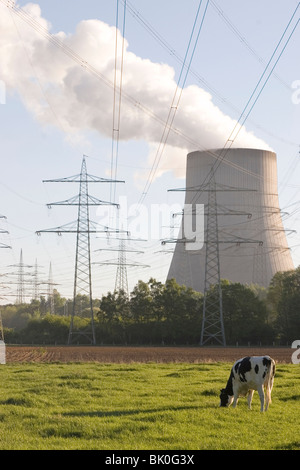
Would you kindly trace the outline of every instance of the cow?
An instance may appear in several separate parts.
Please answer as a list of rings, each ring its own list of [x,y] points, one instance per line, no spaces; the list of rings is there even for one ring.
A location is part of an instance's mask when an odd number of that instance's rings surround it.
[[[221,390],[220,399],[220,406],[223,407],[230,406],[233,402],[233,406],[235,409],[239,397],[248,395],[248,406],[250,410],[254,391],[257,390],[260,398],[261,406],[261,412],[264,412],[264,403],[266,412],[271,402],[271,393],[273,385],[275,373],[275,362],[270,356],[248,356],[238,360],[233,364],[226,388]],[[265,390],[266,392],[266,401],[265,398]]]

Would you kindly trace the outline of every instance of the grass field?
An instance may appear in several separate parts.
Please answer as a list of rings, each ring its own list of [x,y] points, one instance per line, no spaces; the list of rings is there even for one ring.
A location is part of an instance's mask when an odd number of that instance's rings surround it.
[[[138,363],[124,364],[78,363],[29,363],[0,365],[0,450],[27,449],[54,450],[59,449],[132,450],[265,449],[300,449],[300,365],[278,364],[270,409],[267,413],[261,413],[258,393],[254,394],[252,411],[248,411],[246,399],[240,399],[236,409],[219,408],[219,389],[227,384],[231,363],[179,364]]]

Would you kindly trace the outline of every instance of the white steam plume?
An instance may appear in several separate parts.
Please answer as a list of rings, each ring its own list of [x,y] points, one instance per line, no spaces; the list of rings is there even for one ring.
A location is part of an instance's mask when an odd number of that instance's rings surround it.
[[[40,7],[36,4],[29,3],[22,9],[40,24],[46,34],[41,34],[1,4],[0,27],[0,79],[4,81],[8,90],[17,91],[27,108],[42,123],[60,127],[68,135],[74,135],[92,129],[108,139],[112,136],[113,89],[115,58],[115,29],[99,20],[87,20],[79,23],[74,34],[68,35],[62,32],[52,36],[68,49],[57,47],[49,40],[51,26],[41,15]],[[161,139],[164,127],[176,88],[175,73],[170,66],[143,59],[128,50],[128,44],[125,40],[124,59],[122,107],[119,138],[123,140],[142,140],[148,142],[150,150],[149,157],[150,163],[154,160],[157,147]],[[184,161],[187,152],[198,149],[223,147],[235,124],[234,120],[222,112],[214,105],[210,94],[194,84],[184,89],[174,123],[175,132],[171,131],[156,176],[160,175],[172,167],[177,177],[185,177]],[[243,127],[234,146],[270,149],[268,145]],[[78,63],[65,53],[71,49],[87,63]],[[119,44],[123,41],[119,32]]]

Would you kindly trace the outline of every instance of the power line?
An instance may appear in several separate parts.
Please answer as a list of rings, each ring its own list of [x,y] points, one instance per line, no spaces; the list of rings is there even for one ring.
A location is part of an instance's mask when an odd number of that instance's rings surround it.
[[[4,5],[12,10],[21,20],[26,22],[30,26],[38,33],[46,39],[53,45],[63,51],[67,56],[89,72],[111,89],[114,90],[114,83],[98,70],[90,64],[71,48],[56,36],[50,34],[47,29],[34,19],[30,14],[18,7],[10,0],[0,0]],[[150,109],[134,98],[123,90],[122,91],[122,98],[126,99],[131,105],[147,114],[152,118],[160,123],[165,124],[165,121],[158,116]],[[117,89],[115,93],[119,93]]]
[[[151,266],[133,261],[127,260],[126,255],[127,252],[141,254],[145,252],[127,247],[126,243],[126,239],[123,237],[119,237],[119,248],[107,248],[105,251],[116,251],[118,252],[118,260],[111,260],[96,262],[93,264],[104,265],[115,265],[117,266],[115,282],[115,290],[123,291],[125,293],[129,296],[128,280],[127,273],[127,267],[139,267],[143,268]],[[139,239],[134,239],[134,241],[144,241]],[[98,251],[103,251],[104,249],[99,249]],[[131,237],[128,241],[132,241]]]
[[[183,66],[184,60],[175,49],[141,14],[128,0],[127,2],[127,9],[132,16],[164,49],[168,51],[171,56],[179,63]],[[229,28],[238,38],[243,45],[247,48],[250,53],[256,57],[259,63],[265,64],[265,62],[249,43],[238,29],[215,2],[211,0],[210,6],[211,4],[218,13],[221,18]],[[197,80],[200,83],[216,97],[221,103],[225,103],[228,107],[239,114],[242,111],[234,105],[217,90],[207,80],[191,67],[190,70],[190,75],[193,75]],[[275,139],[296,147],[297,143],[286,140],[259,125],[252,120],[250,121],[253,125],[265,133]],[[290,87],[278,74],[274,73],[273,76],[290,91]],[[124,0],[120,0],[122,1],[124,4]]]
[[[155,158],[146,183],[143,190],[139,203],[142,203],[146,196],[152,183],[164,150],[176,115],[182,94],[189,72],[199,38],[201,32],[207,9],[210,0],[207,0],[206,4],[198,30],[194,45],[184,78],[180,91],[179,88],[181,79],[186,65],[187,59],[191,46],[202,3],[202,0],[200,0],[196,15],[189,40],[184,59],[171,105],[169,111],[169,112],[158,147]],[[177,96],[179,90],[179,96]]]
[[[125,39],[126,9],[127,2],[124,0],[123,27],[122,34],[122,43],[121,58],[120,71],[119,84],[117,84],[118,54],[118,36],[119,34],[118,29],[119,7],[119,0],[117,0],[116,17],[115,52],[115,63],[113,97],[113,108],[112,131],[112,143],[111,166],[111,178],[117,179],[117,174],[119,151],[120,128],[122,96],[123,74],[124,61]],[[111,183],[110,198],[111,202],[115,202],[116,184]],[[117,93],[119,97],[118,104],[117,103]]]
[[[86,61],[82,57],[56,37],[50,34],[46,28],[45,28],[26,12],[20,8],[16,7],[12,0],[0,0],[5,5],[20,18],[36,30],[40,34],[47,39],[50,43],[63,50],[63,52],[102,81],[108,86],[113,89],[116,94],[120,94],[121,88],[119,92],[116,88],[115,83],[113,83]],[[163,152],[169,135],[171,131],[181,134],[176,130],[172,129],[172,125],[174,120],[181,96],[182,90],[176,104],[175,102],[179,86],[179,80],[177,86],[169,112],[168,118],[166,122],[156,115],[148,108],[133,98],[122,90],[122,97],[133,105],[147,114],[159,122],[163,124],[164,128],[162,136],[155,161],[152,166],[146,186],[141,198],[143,200],[152,182],[160,160],[159,151]],[[184,85],[189,72],[190,67],[206,13],[209,1],[207,0],[206,5],[199,28],[190,60],[188,65],[183,84]],[[187,56],[190,48],[201,6],[203,0],[200,0],[192,32],[180,76],[181,77],[187,60]]]
[[[254,49],[239,30],[228,17],[215,1],[211,0],[211,5],[217,12],[219,16],[226,25],[245,47],[261,64],[265,65],[265,61]],[[280,81],[282,85],[290,91],[290,85],[283,80],[278,74],[274,73],[273,75],[276,79]]]
[[[78,54],[56,37],[51,35],[46,28],[45,28],[26,12],[21,9],[16,7],[14,3],[10,0],[0,0],[3,4],[9,8],[21,19],[34,29],[51,43],[62,50],[65,54],[99,79],[106,85],[114,90],[114,84],[85,60]],[[123,91],[122,90],[122,95],[131,105],[145,113],[165,127],[166,123],[150,109]],[[203,148],[200,142],[197,141],[179,130],[169,126],[168,135],[172,130],[172,133],[179,136],[188,143],[199,148]],[[152,165],[151,174],[154,169],[154,165]],[[145,198],[142,194],[141,199]],[[243,115],[244,111],[240,114]]]
[[[276,66],[287,46],[300,20],[298,17],[298,19],[282,48],[275,62],[272,66],[266,78],[258,92],[256,96],[255,95],[274,57],[290,26],[300,4],[299,2],[292,15],[279,40],[265,68],[253,90],[240,116],[232,130],[223,147],[219,152],[218,157],[213,167],[213,173],[218,168],[222,161],[224,161],[227,154],[237,137],[258,100]],[[212,173],[209,173],[206,179],[210,177],[212,177]],[[251,102],[254,97],[254,100],[251,104]],[[247,109],[250,105],[250,107],[247,111]]]

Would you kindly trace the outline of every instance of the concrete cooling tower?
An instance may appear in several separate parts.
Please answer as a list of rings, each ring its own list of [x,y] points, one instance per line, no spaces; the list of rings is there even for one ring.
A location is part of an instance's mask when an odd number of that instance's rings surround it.
[[[276,154],[270,151],[238,148],[228,150],[224,159],[218,160],[221,150],[197,151],[188,154],[187,159],[185,197],[185,204],[204,204],[204,227],[206,227],[207,219],[208,186],[209,176],[214,165],[215,190],[217,214],[220,275],[221,279],[227,279],[232,282],[239,282],[243,284],[256,284],[267,287],[276,272],[290,270],[294,268],[283,225],[279,205],[277,187],[277,169]],[[206,232],[205,234],[203,248],[193,251],[178,237],[168,275],[168,279],[175,278],[178,283],[191,287],[197,291],[204,292],[205,274]]]

